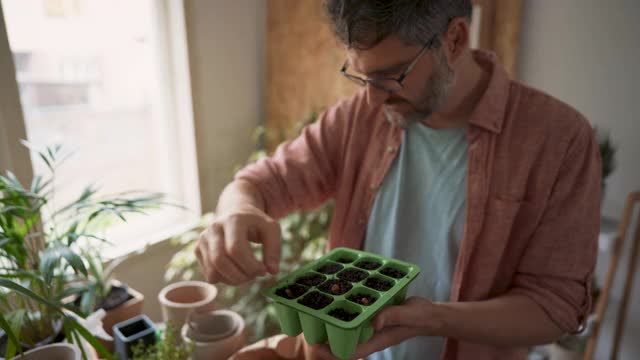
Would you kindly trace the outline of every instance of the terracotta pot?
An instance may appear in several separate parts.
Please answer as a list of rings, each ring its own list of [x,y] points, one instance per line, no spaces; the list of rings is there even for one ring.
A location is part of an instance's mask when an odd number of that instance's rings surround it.
[[[217,289],[214,285],[200,281],[183,281],[171,284],[162,289],[158,296],[162,309],[162,313],[163,321],[167,324],[171,324],[178,333],[186,321],[187,317],[192,313],[207,313],[214,309],[214,301],[217,295]]]
[[[186,324],[182,327],[181,334],[183,340],[186,344],[193,345],[193,349],[192,360],[198,360],[204,359],[211,360],[219,360],[228,359],[235,353],[246,345],[247,338],[247,334],[244,321],[240,315],[230,310],[220,310],[202,314],[195,313],[190,315]]]
[[[26,352],[21,357],[20,355],[13,358],[13,360],[81,360],[81,351],[74,345],[66,343],[58,343],[49,345],[42,346]]]
[[[133,298],[129,300],[117,307],[106,312],[105,316],[102,320],[104,330],[111,336],[113,337],[113,326],[119,323],[142,314],[144,301],[144,295],[137,291],[131,287],[128,287],[128,292]],[[100,342],[111,352],[114,352],[114,342],[105,339],[99,338]],[[121,286],[121,283],[114,280],[113,285]]]

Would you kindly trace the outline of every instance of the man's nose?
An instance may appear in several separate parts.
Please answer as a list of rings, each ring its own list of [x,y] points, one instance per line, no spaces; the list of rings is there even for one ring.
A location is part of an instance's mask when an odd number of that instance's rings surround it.
[[[388,91],[377,88],[368,83],[366,88],[367,94],[367,100],[369,104],[373,106],[378,105],[384,103],[388,99],[390,94]]]

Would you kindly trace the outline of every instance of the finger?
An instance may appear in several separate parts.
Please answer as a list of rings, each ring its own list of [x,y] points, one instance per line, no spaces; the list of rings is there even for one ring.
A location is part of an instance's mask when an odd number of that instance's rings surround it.
[[[211,262],[212,252],[212,244],[216,241],[214,229],[208,227],[201,235],[200,241],[197,245],[196,250],[196,256],[201,267],[204,276],[206,280],[210,283],[216,283],[220,280],[215,270],[212,266]]]
[[[213,283],[216,281],[209,281],[209,268],[207,264],[204,260],[203,250],[206,246],[206,241],[204,237],[204,232],[198,242],[194,250],[195,256],[201,272],[204,276],[209,282]]]
[[[225,250],[231,259],[246,276],[251,279],[266,274],[266,267],[256,259],[249,243],[249,226],[237,220],[233,220],[224,223],[225,245]]]
[[[391,306],[385,308],[377,314],[373,321],[373,325],[376,330],[379,330],[383,328],[395,326],[406,326],[411,327],[416,325],[416,308],[420,310],[422,300],[416,297],[411,297],[402,304],[401,305]]]
[[[388,327],[376,332],[372,338],[365,343],[361,344],[357,347],[352,359],[356,359],[363,358],[369,355],[383,350],[419,335],[419,331],[417,329],[408,327],[399,327]]]
[[[310,348],[311,359],[324,360],[334,360],[338,359],[338,358],[334,356],[330,349],[329,345],[322,344],[318,344],[314,345],[311,345]]]
[[[279,271],[279,267],[281,252],[281,231],[279,223],[276,221],[271,219],[266,222],[262,222],[258,229],[260,233],[260,242],[262,243],[263,261],[268,270],[271,274],[276,275]]]
[[[225,256],[226,257],[220,257],[211,260],[212,266],[211,277],[217,279],[217,280],[229,285],[240,285],[245,283],[249,281],[249,277],[248,277],[241,271],[237,267],[229,258]]]
[[[224,274],[217,273],[216,276],[219,280],[217,280],[225,284],[232,284],[234,283],[223,275]]]
[[[222,275],[227,281],[224,283],[231,285],[238,285],[246,282],[250,279],[245,273],[241,271],[229,257],[225,250],[224,240],[225,242],[225,234],[222,226],[215,223],[212,229],[215,234],[217,241],[214,241],[210,244],[212,249],[209,255],[209,262],[214,271],[211,272],[217,272],[216,276]]]

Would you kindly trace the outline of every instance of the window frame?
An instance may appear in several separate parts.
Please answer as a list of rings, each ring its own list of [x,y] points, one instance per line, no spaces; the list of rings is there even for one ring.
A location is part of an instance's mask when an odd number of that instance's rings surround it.
[[[184,0],[152,0],[151,3],[154,50],[158,64],[156,74],[157,82],[163,86],[153,86],[160,107],[157,112],[163,125],[160,140],[167,144],[165,155],[168,163],[174,164],[173,173],[181,175],[171,176],[169,188],[179,191],[178,197],[181,205],[188,209],[184,221],[141,236],[137,234],[129,241],[118,242],[116,246],[106,249],[105,256],[107,260],[138,251],[148,246],[165,240],[193,228],[199,223],[202,212],[196,144],[193,103],[187,40]],[[27,139],[26,126],[16,78],[16,72],[9,42],[3,9],[0,5],[0,75],[5,79],[13,79],[0,88],[0,169],[14,172],[23,183],[28,184],[33,177],[33,166],[28,150],[20,143],[19,139]]]

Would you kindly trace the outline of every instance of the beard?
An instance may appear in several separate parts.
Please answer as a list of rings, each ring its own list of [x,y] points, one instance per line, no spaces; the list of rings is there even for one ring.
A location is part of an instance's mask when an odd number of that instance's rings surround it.
[[[383,106],[383,109],[386,119],[391,123],[402,128],[407,128],[412,123],[421,121],[440,109],[448,97],[455,80],[455,74],[447,62],[441,48],[436,54],[436,62],[433,71],[427,81],[425,92],[415,104],[401,98],[392,98],[387,100]],[[404,113],[398,112],[391,107],[392,104],[409,104],[414,109]]]

